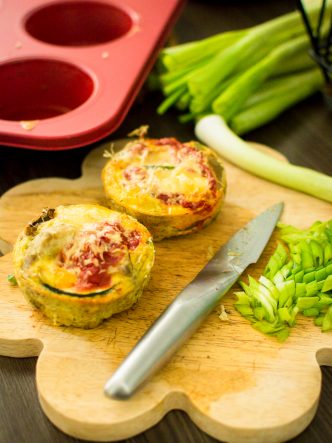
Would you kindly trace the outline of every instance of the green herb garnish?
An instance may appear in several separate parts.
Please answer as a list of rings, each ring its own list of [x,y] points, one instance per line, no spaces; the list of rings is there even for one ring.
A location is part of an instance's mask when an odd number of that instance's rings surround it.
[[[175,168],[175,166],[171,165],[144,165],[145,168],[150,169],[164,169],[171,170]]]

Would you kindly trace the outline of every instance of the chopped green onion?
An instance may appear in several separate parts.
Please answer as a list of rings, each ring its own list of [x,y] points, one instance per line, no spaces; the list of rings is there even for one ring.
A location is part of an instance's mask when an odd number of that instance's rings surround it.
[[[332,220],[323,223],[318,221],[306,230],[302,230],[279,223],[280,228],[280,236],[286,245],[279,243],[269,260],[262,275],[257,282],[253,277],[248,276],[248,283],[240,282],[243,291],[235,293],[237,300],[234,305],[238,312],[251,322],[253,327],[261,332],[274,337],[282,341],[288,337],[290,328],[294,327],[298,313],[308,317],[315,317],[315,325],[320,325],[323,331],[332,330],[332,260],[326,264],[322,264],[323,260],[322,252],[328,244],[332,244]],[[294,260],[295,255],[299,261]]]
[[[327,311],[323,319],[322,326],[322,331],[324,332],[332,330],[332,306],[330,306]]]
[[[17,285],[17,281],[14,275],[15,274],[9,274],[7,277],[8,282],[12,285],[15,286]]]
[[[312,307],[313,308],[304,309],[302,312],[303,315],[305,316],[312,317],[316,317],[318,316],[320,312],[319,309]]]
[[[321,292],[325,292],[332,291],[332,275],[329,275],[325,281],[324,282],[323,286],[321,290],[323,291]]]
[[[315,303],[319,301],[319,297],[299,297],[297,300],[297,304],[296,306],[298,307],[299,311],[303,311],[313,307],[315,304]]]

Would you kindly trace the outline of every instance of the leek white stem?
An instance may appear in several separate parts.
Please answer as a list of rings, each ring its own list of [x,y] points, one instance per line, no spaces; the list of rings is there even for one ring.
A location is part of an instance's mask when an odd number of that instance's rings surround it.
[[[267,154],[257,150],[232,132],[225,122],[220,116],[212,114],[202,118],[197,123],[195,129],[196,136],[204,143],[216,151],[223,157],[239,167],[265,179],[279,184],[314,196],[332,203],[332,177],[308,168],[293,165],[289,163],[283,162]]]

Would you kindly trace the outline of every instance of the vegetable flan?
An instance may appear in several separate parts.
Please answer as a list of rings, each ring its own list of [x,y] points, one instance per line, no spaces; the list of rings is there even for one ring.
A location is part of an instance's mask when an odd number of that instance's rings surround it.
[[[29,224],[19,236],[14,246],[14,256],[15,276],[18,284],[29,301],[42,311],[54,324],[87,328],[93,328],[114,314],[130,308],[139,298],[148,281],[154,261],[154,247],[151,235],[146,227],[130,216],[98,205],[77,205],[59,206],[54,209],[45,209],[40,216]]]
[[[160,240],[164,238],[192,233],[202,229],[216,217],[224,199],[226,188],[226,180],[224,168],[218,156],[210,149],[194,141],[183,143],[174,138],[149,139],[142,137],[128,143],[122,150],[112,155],[102,171],[102,180],[108,204],[111,208],[128,213],[136,218],[148,228],[152,235],[154,240]]]

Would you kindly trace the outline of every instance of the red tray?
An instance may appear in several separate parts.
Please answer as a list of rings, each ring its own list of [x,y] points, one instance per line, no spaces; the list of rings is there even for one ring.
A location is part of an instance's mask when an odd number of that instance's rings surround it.
[[[42,0],[5,0],[0,3],[0,144],[34,149],[57,150],[73,148],[94,142],[108,135],[120,125],[153,65],[159,50],[163,44],[183,5],[183,0],[74,0],[46,2]]]

